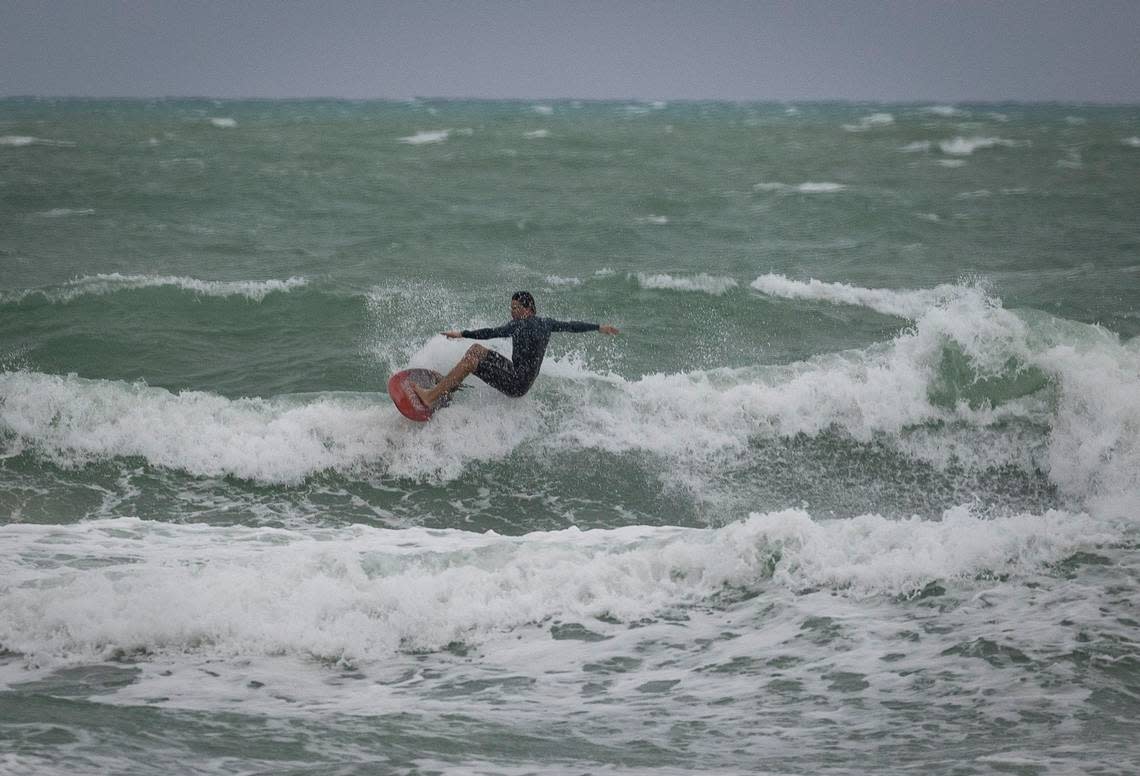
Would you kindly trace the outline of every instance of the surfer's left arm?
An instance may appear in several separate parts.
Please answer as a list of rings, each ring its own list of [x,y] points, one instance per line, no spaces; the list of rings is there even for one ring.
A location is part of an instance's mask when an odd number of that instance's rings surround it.
[[[611,335],[615,335],[619,333],[617,328],[607,324],[598,325],[600,324],[575,321],[562,321],[552,320],[551,332],[568,332],[579,333],[595,331]]]

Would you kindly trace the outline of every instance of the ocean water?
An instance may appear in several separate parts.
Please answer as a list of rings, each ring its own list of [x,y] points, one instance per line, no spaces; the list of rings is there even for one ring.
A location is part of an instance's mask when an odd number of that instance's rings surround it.
[[[1136,774],[1140,765],[1140,108],[1051,105],[875,105],[571,102],[118,101],[0,99],[0,773],[65,774]],[[505,322],[511,291],[534,292],[541,314],[617,325],[620,336],[557,334],[533,391],[509,400],[475,380],[427,425],[403,420],[386,397],[386,376],[409,365],[447,370],[468,346],[438,332]]]

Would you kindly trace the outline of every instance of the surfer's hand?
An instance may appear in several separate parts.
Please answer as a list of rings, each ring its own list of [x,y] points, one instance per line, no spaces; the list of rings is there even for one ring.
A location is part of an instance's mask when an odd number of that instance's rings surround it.
[[[620,332],[618,329],[610,325],[599,325],[599,331],[606,334],[612,335],[616,335]]]
[[[451,339],[462,338],[461,332],[453,330],[449,331],[442,332],[443,335]]]

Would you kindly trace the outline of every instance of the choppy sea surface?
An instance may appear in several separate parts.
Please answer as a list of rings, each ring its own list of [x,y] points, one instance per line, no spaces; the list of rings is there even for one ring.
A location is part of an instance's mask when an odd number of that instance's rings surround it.
[[[1136,774],[1140,755],[1140,106],[569,102],[115,101],[0,99],[0,772],[16,774],[1023,774]],[[620,336],[556,334],[536,386],[524,399],[505,398],[475,380],[427,425],[402,419],[385,393],[388,374],[411,365],[447,370],[470,344],[438,332],[503,323],[512,291],[531,290],[543,315],[617,325]]]

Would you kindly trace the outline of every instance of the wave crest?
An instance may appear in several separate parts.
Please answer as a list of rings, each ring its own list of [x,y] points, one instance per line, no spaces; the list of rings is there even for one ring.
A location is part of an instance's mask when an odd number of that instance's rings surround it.
[[[83,296],[95,296],[142,288],[173,287],[199,295],[216,297],[242,296],[255,301],[260,301],[270,294],[289,291],[308,285],[308,280],[303,277],[292,277],[285,279],[230,281],[203,280],[192,277],[110,273],[80,277],[60,286],[17,290],[0,294],[0,303],[16,303],[33,296],[40,296],[53,303],[66,303]]]

